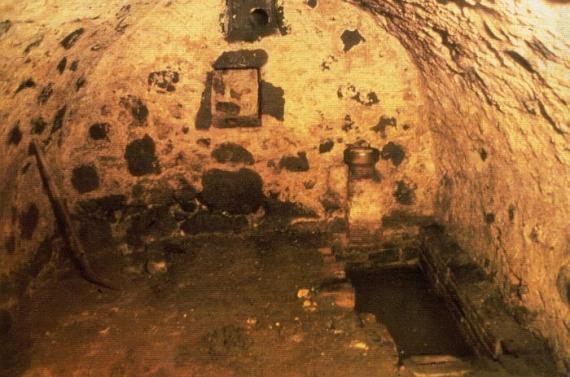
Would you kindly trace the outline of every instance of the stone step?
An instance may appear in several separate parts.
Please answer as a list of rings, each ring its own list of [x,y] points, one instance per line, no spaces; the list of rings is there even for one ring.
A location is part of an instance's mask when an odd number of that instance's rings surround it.
[[[466,375],[472,371],[471,363],[453,356],[447,355],[425,355],[421,356],[415,356],[405,360],[404,363],[404,367],[410,371],[413,376],[418,377],[461,377]]]
[[[337,307],[347,310],[354,310],[355,306],[355,299],[356,299],[354,286],[348,282],[340,282],[342,283],[335,284],[329,287],[323,288],[319,293],[319,298],[331,299]]]

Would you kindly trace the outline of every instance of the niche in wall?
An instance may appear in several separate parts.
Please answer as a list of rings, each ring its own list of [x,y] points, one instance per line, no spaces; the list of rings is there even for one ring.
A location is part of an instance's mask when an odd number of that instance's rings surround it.
[[[223,69],[214,71],[212,81],[212,102],[211,106],[214,127],[222,128],[245,127],[254,127],[261,126],[260,107],[260,99],[259,70],[254,68],[248,69]]]
[[[279,7],[276,0],[227,0],[226,4],[227,8],[224,26],[227,41],[231,42],[240,41],[252,42],[264,37],[278,32],[285,33],[283,25],[283,12],[281,7]]]

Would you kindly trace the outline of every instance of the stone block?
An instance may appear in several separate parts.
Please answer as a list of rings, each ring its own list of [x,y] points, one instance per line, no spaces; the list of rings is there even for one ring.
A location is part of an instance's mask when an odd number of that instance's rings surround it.
[[[255,68],[249,69],[223,69],[215,70],[213,74],[211,104],[213,123],[214,127],[223,128],[246,127],[256,127],[261,126],[260,108],[259,103],[260,85],[259,70]]]
[[[355,291],[353,287],[350,283],[340,283],[342,284],[337,284],[329,289],[320,292],[319,296],[325,298],[331,298],[336,306],[343,309],[349,310],[353,310],[355,307]]]
[[[398,262],[400,259],[400,250],[396,247],[391,248],[387,248],[380,251],[369,254],[370,261],[377,265],[380,264],[384,264]]]
[[[333,263],[325,264],[322,269],[323,273],[327,279],[346,279],[346,264],[341,262],[337,262],[339,263]]]
[[[410,371],[413,376],[418,377],[461,377],[466,375],[471,372],[472,368],[470,363],[455,357],[447,355],[425,355],[423,356],[415,356],[408,359],[404,362],[404,366]]]
[[[318,249],[319,253],[323,256],[331,256],[333,254],[332,249],[332,247],[323,247]]]

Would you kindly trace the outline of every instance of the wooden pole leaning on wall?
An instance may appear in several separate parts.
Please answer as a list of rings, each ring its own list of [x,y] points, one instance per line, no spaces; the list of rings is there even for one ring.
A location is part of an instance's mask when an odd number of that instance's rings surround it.
[[[36,158],[39,172],[46,189],[56,220],[59,229],[61,233],[72,261],[78,267],[83,278],[88,281],[99,286],[114,290],[119,290],[116,286],[99,277],[92,269],[85,250],[80,240],[72,222],[69,212],[57,187],[53,180],[49,166],[48,166],[40,144],[37,140],[32,140],[30,147]]]

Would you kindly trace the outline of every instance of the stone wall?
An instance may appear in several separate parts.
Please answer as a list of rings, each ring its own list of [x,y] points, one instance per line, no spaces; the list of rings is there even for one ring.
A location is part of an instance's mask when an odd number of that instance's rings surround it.
[[[427,1],[378,2],[365,0],[353,2],[377,15],[390,33],[398,38],[410,53],[424,80],[426,95],[431,99],[429,120],[434,142],[435,159],[440,179],[435,205],[437,217],[460,246],[474,255],[487,272],[494,276],[504,296],[517,311],[519,320],[549,340],[560,360],[560,369],[570,368],[570,316],[568,268],[570,261],[570,231],[567,213],[570,206],[570,161],[568,151],[570,109],[568,32],[564,36],[560,21],[568,11],[568,5],[528,1],[451,1],[445,2]]]
[[[144,249],[154,238],[181,231],[190,235],[214,231],[240,231],[268,225],[281,229],[293,221],[312,219],[334,230],[345,230],[346,170],[341,157],[346,145],[363,141],[382,150],[382,159],[377,166],[381,179],[369,201],[377,207],[375,222],[398,227],[435,214],[453,238],[495,277],[504,295],[519,311],[520,320],[549,340],[563,367],[569,367],[570,235],[566,213],[569,207],[570,163],[568,152],[569,45],[555,25],[564,25],[560,13],[566,4],[549,5],[538,1],[446,1],[426,0],[380,1],[368,0],[338,1],[295,0],[276,5],[276,16],[262,40],[249,42],[224,36],[230,25],[224,17],[225,2],[174,1],[142,2],[51,2],[44,4],[4,1],[0,6],[0,93],[0,175],[6,179],[0,184],[1,243],[0,268],[3,306],[28,283],[50,256],[57,234],[34,159],[28,155],[29,140],[37,137],[45,143],[46,153],[86,243],[92,251],[115,246],[115,240],[126,239],[129,249]],[[220,69],[249,68],[257,73],[258,103],[246,93],[249,88],[255,92],[255,80],[241,71],[226,79]]]
[[[2,159],[0,174],[9,178],[1,183],[0,278],[12,298],[26,289],[31,262],[49,260],[50,254],[39,256],[41,243],[58,237],[49,203],[42,189],[34,157],[28,154],[30,139],[41,139],[57,186],[61,189],[89,253],[143,250],[159,238],[175,233],[242,232],[258,227],[282,229],[293,223],[311,221],[322,229],[345,231],[347,178],[342,152],[349,143],[368,143],[382,151],[382,160],[377,164],[380,180],[368,196],[378,209],[369,215],[379,224],[394,211],[412,216],[432,216],[436,182],[425,100],[420,90],[420,74],[400,42],[380,27],[374,16],[340,0],[320,3],[298,0],[276,5],[276,25],[260,41],[241,41],[224,33],[231,26],[223,16],[226,2],[175,1],[139,2],[55,2],[40,6],[14,1],[3,2],[0,8],[4,20],[1,33],[0,132]],[[20,274],[22,283],[15,287],[15,274]]]

